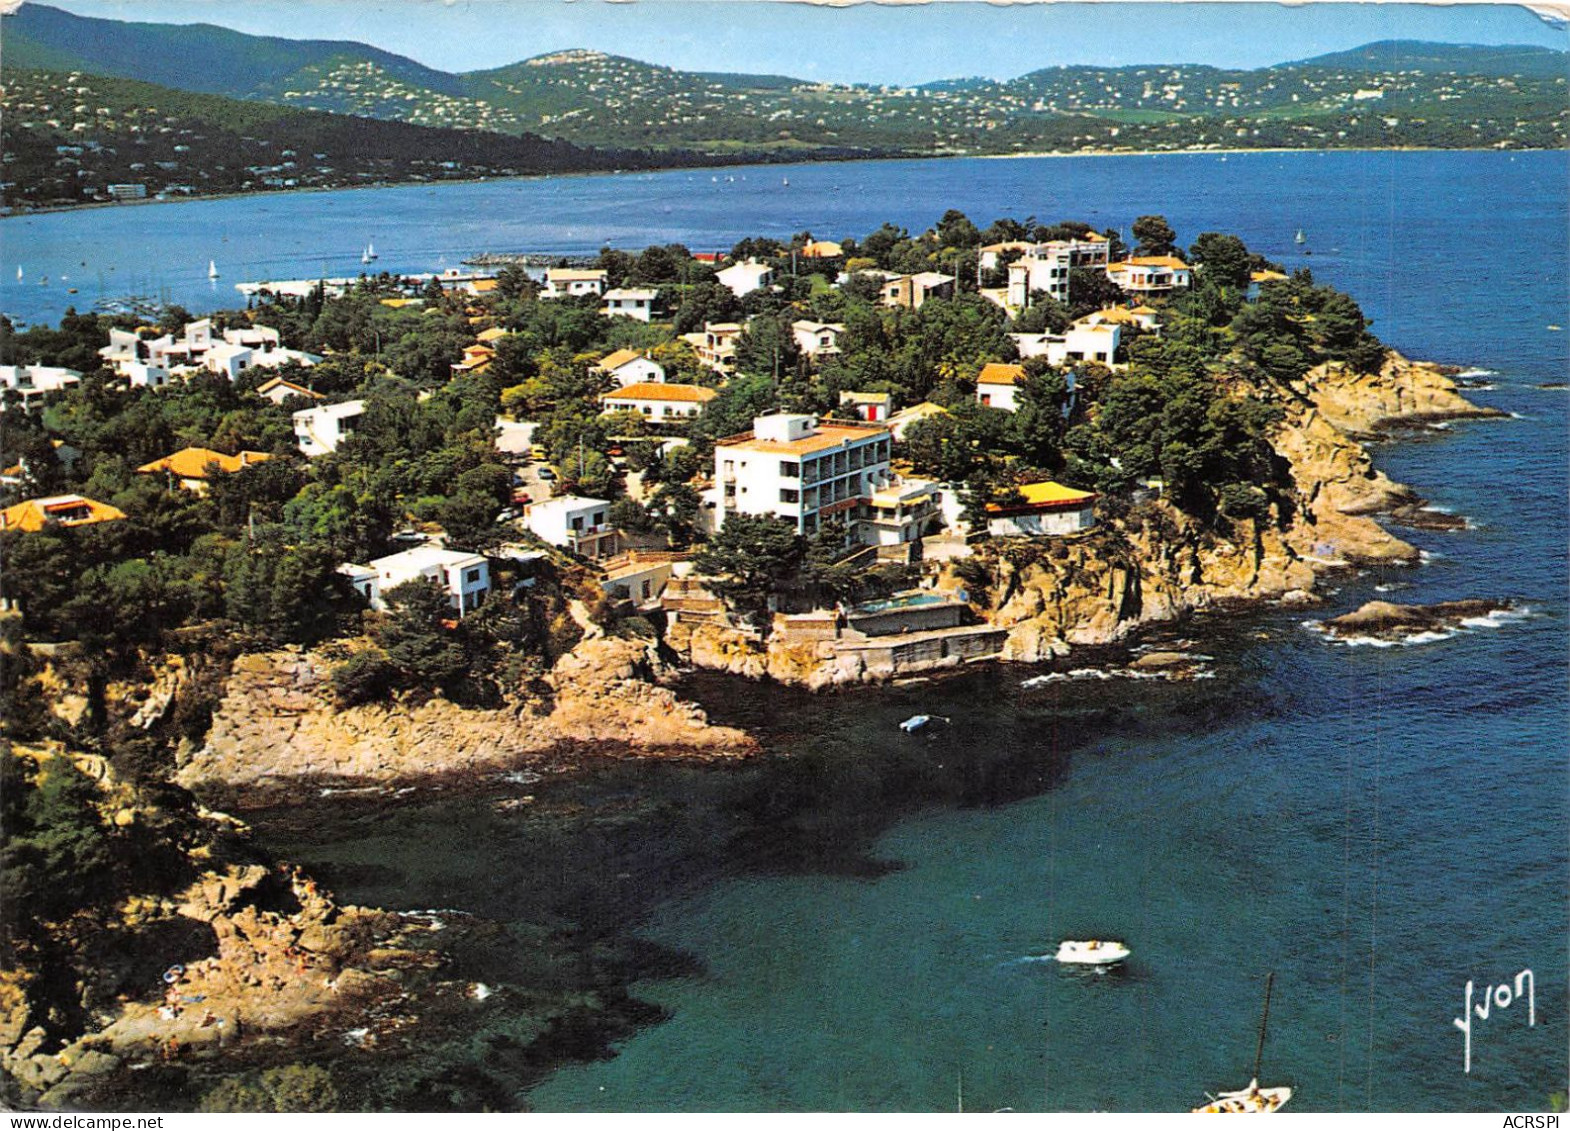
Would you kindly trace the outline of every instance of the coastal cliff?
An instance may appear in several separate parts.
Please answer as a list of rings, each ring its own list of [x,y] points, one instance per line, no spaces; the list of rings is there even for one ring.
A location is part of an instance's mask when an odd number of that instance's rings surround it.
[[[1035,663],[1066,654],[1074,646],[1117,643],[1141,628],[1211,607],[1271,600],[1311,603],[1318,574],[1336,568],[1418,562],[1418,551],[1375,521],[1374,515],[1412,513],[1423,504],[1418,494],[1377,470],[1364,443],[1390,426],[1502,415],[1466,401],[1442,367],[1391,354],[1378,373],[1358,373],[1336,364],[1318,366],[1294,386],[1270,442],[1289,470],[1295,505],[1285,514],[1205,524],[1161,499],[1137,505],[1121,516],[1103,516],[1095,530],[1045,541],[989,540],[973,546],[972,557],[928,566],[926,582],[937,593],[964,594],[979,621],[1008,631],[996,658]],[[768,639],[718,619],[696,624],[673,623],[666,641],[692,665],[755,678],[764,676],[812,689],[885,679],[894,673],[870,668],[824,641],[776,631]]]
[[[420,917],[339,905],[308,878],[259,857],[235,819],[192,806],[187,796],[145,789],[120,777],[106,758],[53,745],[17,746],[12,749],[24,776],[10,784],[25,795],[61,789],[64,782],[79,782],[70,811],[55,803],[49,835],[57,839],[68,826],[77,843],[96,838],[118,848],[114,861],[78,877],[84,900],[68,917],[45,916],[10,928],[16,959],[0,977],[0,1065],[19,1091],[10,1100],[52,1107],[81,1102],[136,1066],[206,1059],[304,1030],[361,1025],[367,1015],[389,1025],[405,1013],[414,974],[439,970],[444,960],[425,944],[432,923]]]
[[[333,697],[330,675],[333,664],[318,652],[283,651],[246,655],[236,661],[204,744],[187,757],[175,779],[191,789],[250,786],[301,778],[349,782],[392,782],[481,770],[570,766],[576,749],[592,745],[596,754],[732,757],[752,753],[756,743],[741,730],[711,725],[703,711],[652,680],[662,666],[649,641],[593,635],[560,658],[544,681],[542,692],[492,710],[460,706],[441,698],[341,707]]]

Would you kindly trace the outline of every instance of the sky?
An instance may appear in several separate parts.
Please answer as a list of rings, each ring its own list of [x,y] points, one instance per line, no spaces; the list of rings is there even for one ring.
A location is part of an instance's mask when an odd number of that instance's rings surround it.
[[[583,47],[689,70],[782,74],[820,81],[907,84],[974,75],[1004,79],[1055,64],[1201,63],[1245,68],[1298,59],[1389,38],[1465,43],[1570,46],[1570,33],[1523,8],[1508,4],[1326,3],[1290,7],[1266,3],[989,3],[972,0],[840,6],[768,0],[357,0],[48,0],[75,14],[151,22],[219,24],[249,33],[366,42],[444,71],[483,70],[554,50]]]

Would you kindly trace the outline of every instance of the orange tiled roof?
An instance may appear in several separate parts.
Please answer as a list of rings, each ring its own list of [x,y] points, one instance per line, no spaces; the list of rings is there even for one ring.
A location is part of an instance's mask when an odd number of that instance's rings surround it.
[[[598,368],[607,372],[612,371],[619,367],[644,356],[642,352],[631,349],[621,349],[605,356],[598,364]]]
[[[1019,383],[1025,376],[1023,365],[995,362],[984,365],[977,378],[977,385],[1013,385]]]
[[[602,401],[636,400],[705,403],[713,399],[718,395],[715,390],[699,386],[648,382],[633,383],[622,389],[600,396]]]
[[[64,495],[24,501],[0,511],[0,529],[13,529],[29,532],[41,530],[51,521],[67,526],[77,526],[126,519],[125,513],[110,505],[77,495]]]
[[[209,465],[216,465],[220,472],[235,472],[246,466],[274,458],[267,452],[245,451],[233,456],[209,449],[197,447],[188,447],[163,458],[141,466],[136,471],[145,474],[164,472],[171,473],[183,479],[207,479]]]

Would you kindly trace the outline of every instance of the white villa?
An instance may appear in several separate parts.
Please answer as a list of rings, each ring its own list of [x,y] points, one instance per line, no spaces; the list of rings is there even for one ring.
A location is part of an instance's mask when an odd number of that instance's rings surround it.
[[[945,527],[941,494],[935,481],[908,477],[878,488],[872,493],[861,524],[861,541],[874,545],[895,545],[917,541],[928,535],[940,533]]]
[[[716,272],[716,281],[729,289],[739,298],[754,291],[772,284],[774,280],[774,272],[773,268],[754,259],[747,259]]]
[[[82,375],[77,371],[60,367],[0,365],[0,388],[14,392],[20,397],[23,409],[31,409],[36,403],[40,403],[46,394],[63,390],[80,383]]]
[[[775,515],[792,522],[800,534],[815,534],[824,520],[841,515],[855,536],[857,522],[875,490],[890,481],[891,436],[886,426],[830,420],[804,414],[778,413],[755,418],[752,431],[715,442],[715,476],[718,492],[715,526],[721,528],[728,514]]]
[[[844,324],[822,323],[805,320],[799,320],[792,323],[792,333],[799,349],[806,356],[814,359],[835,355],[841,352],[838,343],[838,338],[845,330]]]
[[[892,395],[887,393],[872,393],[852,391],[842,391],[839,397],[839,407],[850,407],[858,419],[871,423],[882,423],[890,418],[892,406]]]
[[[1192,269],[1182,260],[1173,256],[1152,256],[1148,257],[1134,257],[1106,266],[1106,275],[1124,291],[1136,294],[1165,294],[1177,289],[1186,289],[1192,285]]]
[[[210,318],[185,324],[178,338],[169,333],[152,339],[135,330],[110,329],[110,344],[98,350],[100,356],[118,376],[136,386],[161,387],[174,376],[186,376],[203,369],[234,379],[245,369],[254,366],[273,368],[292,362],[308,367],[322,361],[319,356],[282,347],[278,330],[258,325],[230,328],[215,338]]]
[[[352,586],[367,599],[371,607],[379,612],[387,609],[385,594],[400,585],[422,579],[437,581],[447,593],[452,606],[461,615],[479,607],[491,586],[487,559],[480,555],[451,550],[434,545],[424,545],[372,561],[368,565],[342,564],[338,571],[348,577]]]
[[[579,496],[561,496],[525,507],[524,526],[546,542],[596,560],[614,554],[617,547],[618,533],[608,522],[609,501]]]
[[[950,415],[949,410],[930,401],[926,401],[894,413],[888,419],[887,423],[896,442],[904,443],[906,430],[917,422],[939,416]]]
[[[880,292],[881,305],[918,309],[930,298],[952,298],[956,281],[954,276],[933,272],[922,272],[912,275],[898,276],[883,283]]]
[[[607,355],[595,366],[596,370],[609,376],[622,388],[635,384],[664,382],[666,374],[663,366],[651,358],[647,353],[629,349],[622,349]]]
[[[1071,534],[1091,528],[1095,523],[1094,507],[1097,497],[1094,493],[1077,490],[1052,481],[1042,481],[1021,485],[1018,490],[1022,500],[1009,504],[988,503],[986,507],[988,534],[994,537],[1059,535]]]
[[[1016,411],[1018,407],[1016,398],[1017,386],[1025,377],[1023,365],[995,362],[984,365],[977,378],[976,387],[976,397],[979,404],[1012,412]]]
[[[699,386],[658,382],[632,384],[614,392],[600,395],[601,412],[631,411],[653,420],[686,419],[699,417],[708,403],[718,396],[715,390]]]
[[[629,288],[617,288],[606,291],[603,296],[602,314],[608,317],[628,317],[647,323],[652,320],[654,303],[658,292],[653,289]]]
[[[682,339],[692,345],[700,363],[722,374],[728,374],[734,362],[737,345],[745,327],[739,323],[705,323],[703,330],[682,335]]]
[[[605,292],[608,276],[607,271],[595,269],[551,268],[546,270],[546,282],[541,294],[542,298],[558,298],[591,295],[599,296]]]
[[[1021,358],[1044,357],[1054,368],[1077,362],[1096,362],[1112,368],[1115,356],[1121,343],[1122,327],[1116,323],[1095,321],[1095,314],[1074,323],[1062,334],[1014,334],[1008,335],[1015,341]]]
[[[292,416],[297,444],[304,455],[311,458],[336,451],[341,442],[352,433],[359,418],[364,412],[365,402],[360,399],[346,402],[297,411]]]

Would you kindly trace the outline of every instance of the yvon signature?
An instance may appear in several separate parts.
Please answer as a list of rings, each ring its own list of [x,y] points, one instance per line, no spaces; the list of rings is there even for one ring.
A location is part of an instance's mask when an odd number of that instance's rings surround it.
[[[1531,969],[1524,969],[1514,976],[1513,985],[1508,981],[1484,988],[1481,1001],[1475,1004],[1473,1000],[1475,989],[1473,981],[1468,980],[1465,986],[1465,1001],[1462,1018],[1453,1019],[1453,1024],[1464,1032],[1464,1071],[1470,1074],[1472,1045],[1472,1027],[1475,1018],[1486,1022],[1494,1009],[1507,1009],[1523,996],[1523,989],[1528,1002],[1529,1027],[1535,1027],[1535,981]]]

